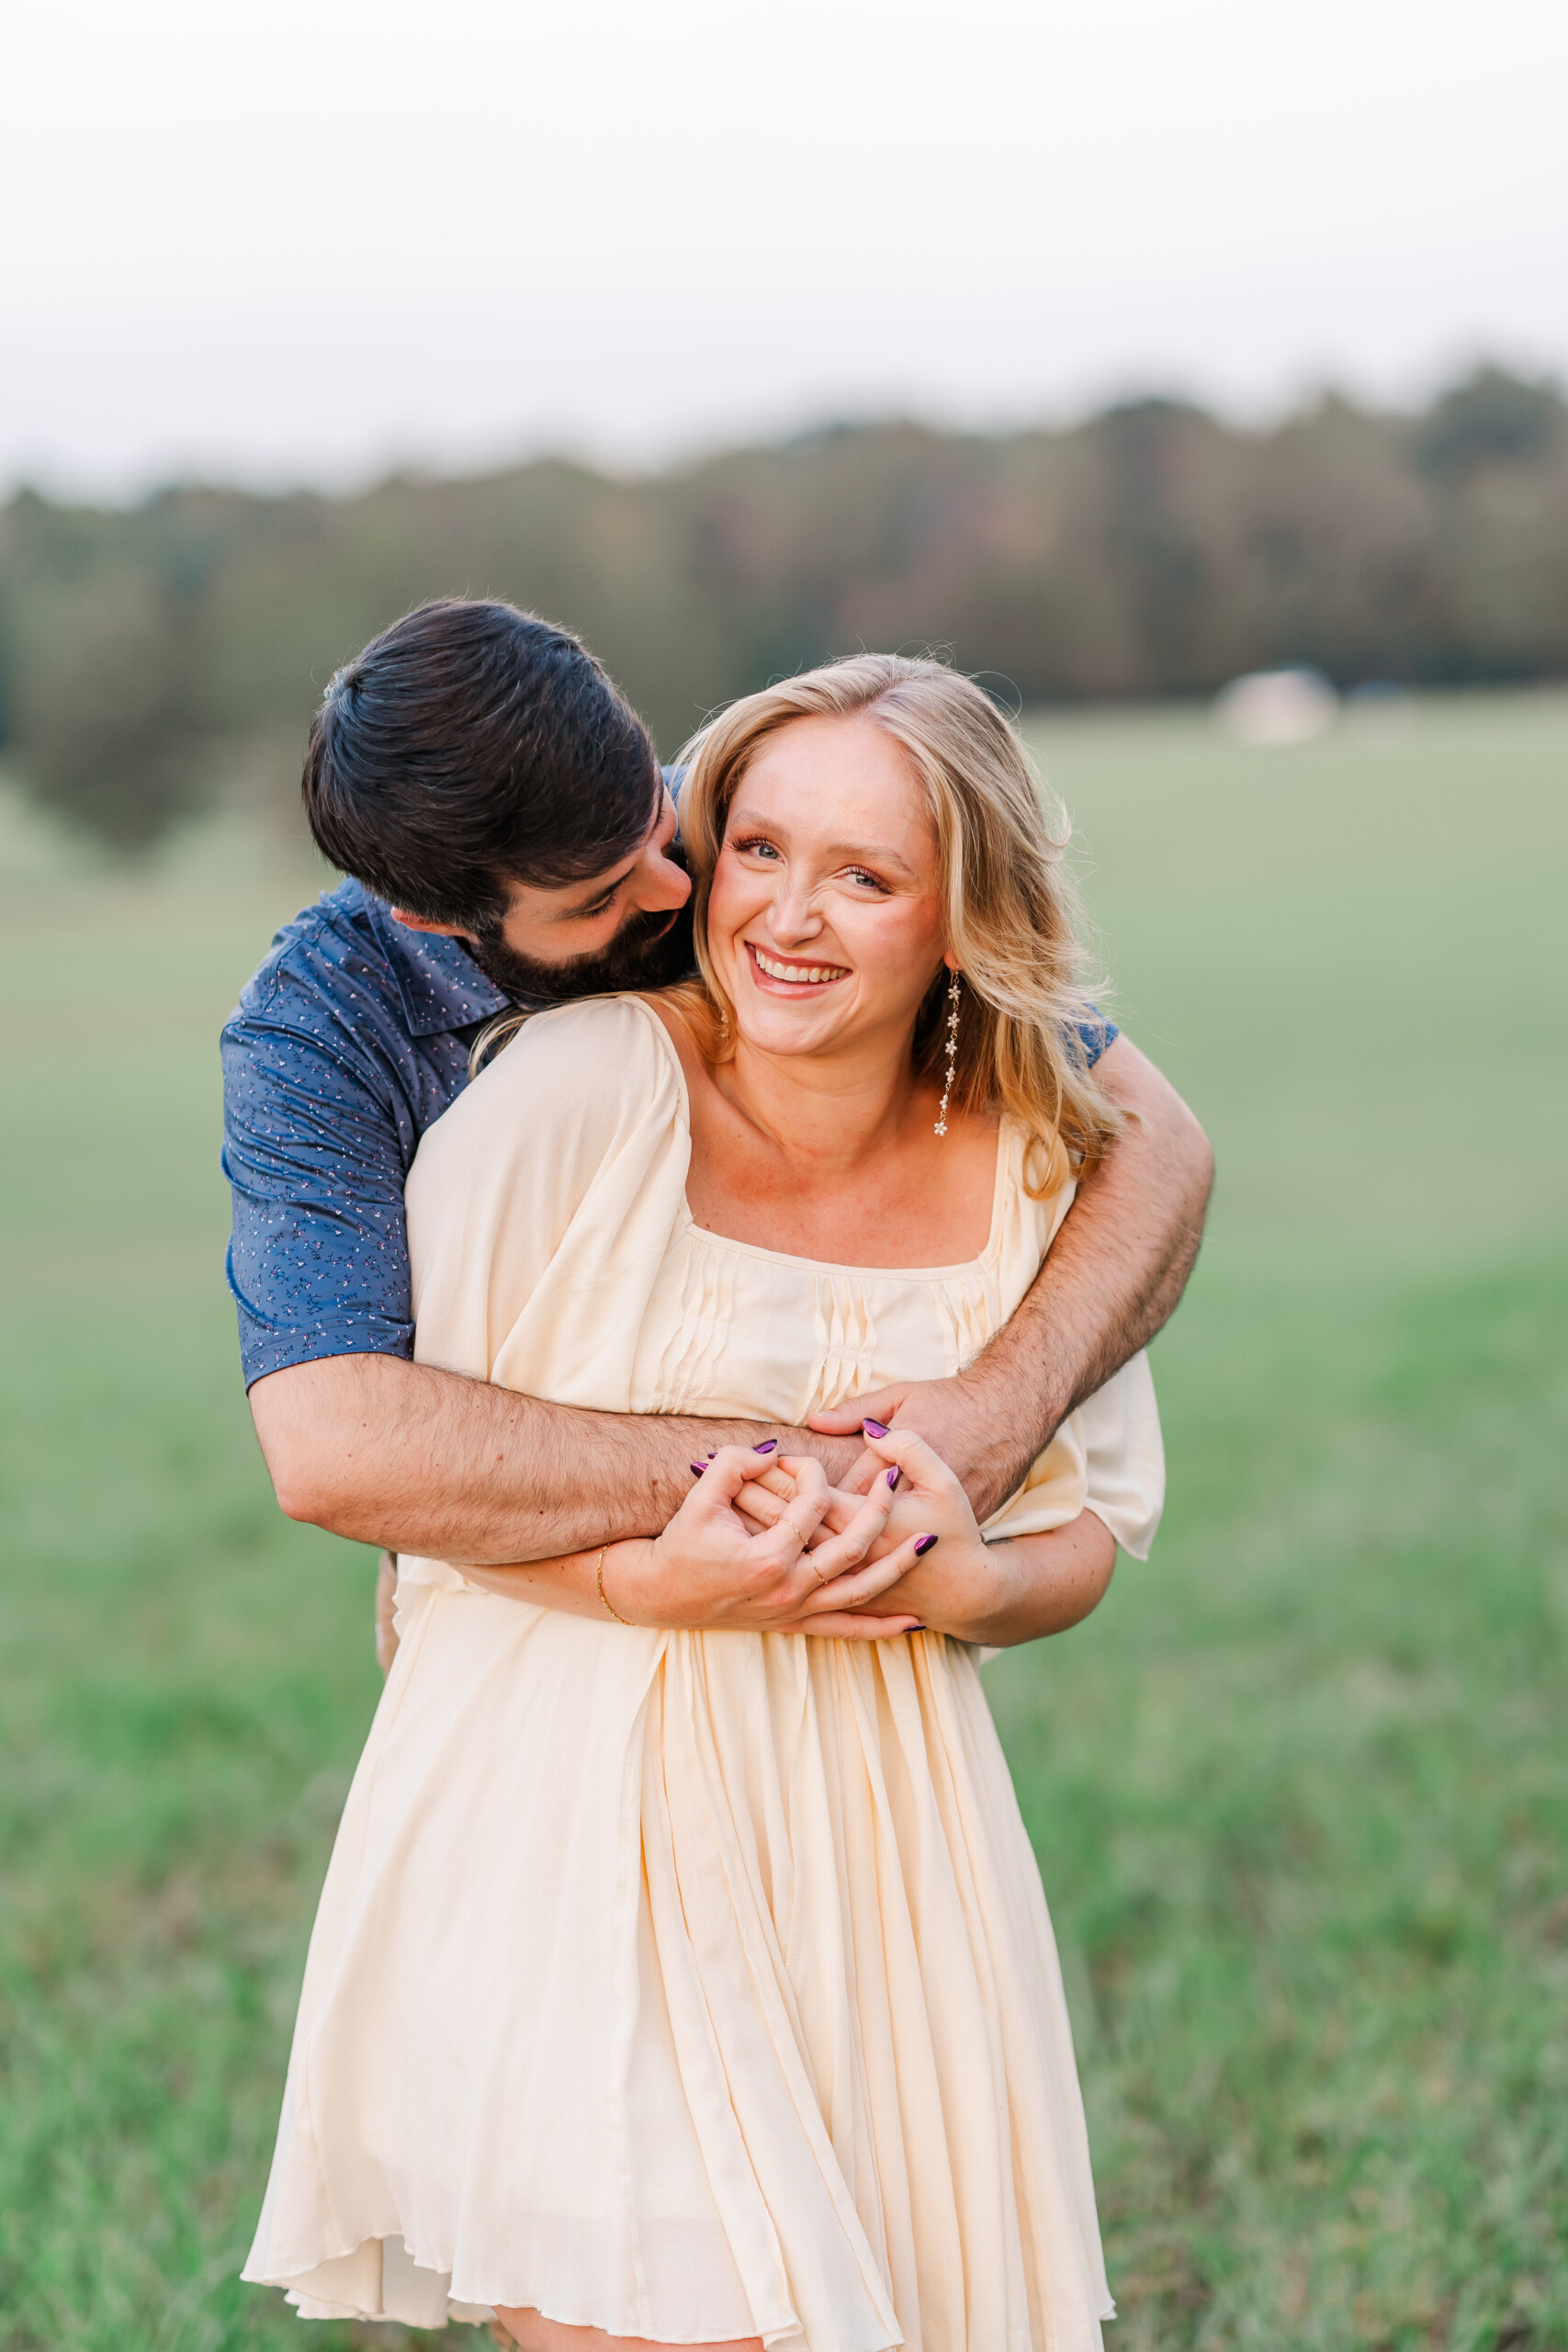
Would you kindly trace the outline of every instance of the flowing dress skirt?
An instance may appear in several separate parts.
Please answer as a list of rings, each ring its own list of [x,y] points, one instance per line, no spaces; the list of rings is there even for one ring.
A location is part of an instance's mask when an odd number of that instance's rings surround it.
[[[430,2326],[524,2304],[558,2320],[682,2346],[754,2335],[790,2352],[1089,2352],[1109,2311],[1069,2025],[1041,1883],[972,1654],[931,1634],[874,1645],[746,1634],[660,1634],[580,1619],[461,1587],[405,1589],[403,1638],[344,1810],[311,1941],[271,2182],[245,2277],[286,2287],[303,2316],[381,2316]]]

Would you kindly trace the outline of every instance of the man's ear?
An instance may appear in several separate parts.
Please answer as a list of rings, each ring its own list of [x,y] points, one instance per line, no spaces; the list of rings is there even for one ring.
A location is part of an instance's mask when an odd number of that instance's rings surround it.
[[[466,936],[457,926],[437,922],[396,906],[391,906],[389,910],[393,919],[400,924],[416,932],[445,937],[462,938]]]

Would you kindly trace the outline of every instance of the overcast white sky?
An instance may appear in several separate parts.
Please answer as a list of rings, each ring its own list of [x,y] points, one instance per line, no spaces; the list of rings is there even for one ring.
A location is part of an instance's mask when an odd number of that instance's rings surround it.
[[[897,411],[986,423],[1070,412],[1109,393],[1179,388],[1257,413],[1329,379],[1382,397],[1416,396],[1479,352],[1568,373],[1568,6],[1547,0],[797,0],[764,7],[731,0],[275,0],[243,8],[211,0],[54,0],[8,9],[0,42],[0,480],[119,495],[188,471],[267,483],[359,481],[398,462],[457,468],[556,447],[634,462],[831,416]]]

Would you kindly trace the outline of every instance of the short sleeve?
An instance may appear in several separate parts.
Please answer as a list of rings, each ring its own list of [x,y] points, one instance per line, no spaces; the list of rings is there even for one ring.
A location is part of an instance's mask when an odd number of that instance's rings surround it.
[[[1140,1561],[1147,1558],[1164,1510],[1165,1464],[1157,1405],[1146,1353],[1139,1352],[1068,1418],[1030,1472],[1023,1486],[981,1531],[987,1542],[1047,1532],[1072,1521],[1086,1507],[1100,1518],[1122,1550]]]
[[[404,1176],[414,1141],[411,1122],[339,1037],[326,1019],[295,1018],[317,1008],[291,1005],[287,989],[276,988],[266,1001],[236,1013],[223,1032],[224,1127],[223,1168],[231,1188],[233,1218],[227,1270],[238,1313],[245,1383],[302,1362],[361,1351],[410,1355],[412,1335],[403,1203]]]
[[[1091,1004],[1087,1007],[1084,1017],[1076,1023],[1072,1032],[1081,1051],[1083,1064],[1086,1069],[1092,1069],[1120,1033],[1116,1024]]]

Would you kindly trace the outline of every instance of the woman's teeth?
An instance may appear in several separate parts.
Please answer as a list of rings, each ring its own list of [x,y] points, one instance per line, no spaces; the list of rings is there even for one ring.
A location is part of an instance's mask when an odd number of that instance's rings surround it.
[[[802,984],[825,982],[843,976],[845,967],[828,966],[795,966],[785,965],[771,958],[751,944],[751,952],[759,967],[767,976],[782,981]]]

